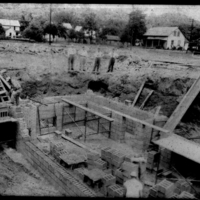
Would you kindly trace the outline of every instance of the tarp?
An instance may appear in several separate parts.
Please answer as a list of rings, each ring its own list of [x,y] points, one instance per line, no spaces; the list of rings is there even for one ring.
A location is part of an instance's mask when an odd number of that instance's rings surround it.
[[[167,40],[167,37],[147,37],[147,39],[156,40]]]
[[[192,141],[190,141],[180,136],[175,134],[172,134],[167,137],[163,138],[162,138],[156,141],[153,141],[154,143],[171,151],[189,159],[200,164],[200,146],[199,144]]]

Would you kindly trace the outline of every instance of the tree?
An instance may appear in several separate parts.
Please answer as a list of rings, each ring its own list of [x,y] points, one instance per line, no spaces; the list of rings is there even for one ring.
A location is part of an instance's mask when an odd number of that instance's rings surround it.
[[[20,31],[22,32],[29,26],[29,22],[28,19],[26,19],[24,15],[22,15],[19,21],[20,23]]]
[[[140,10],[136,9],[135,9],[129,14],[129,18],[128,25],[127,23],[125,30],[124,28],[124,33],[122,33],[121,37],[123,40],[127,40],[127,42],[131,42],[134,46],[136,39],[141,39],[146,31],[145,19],[145,15]],[[127,33],[127,37],[126,35]]]
[[[74,29],[70,29],[72,30],[69,30],[69,35],[68,36],[71,40],[76,39],[77,39],[77,33]]]
[[[76,33],[76,37],[78,41],[79,42],[84,39],[84,33],[81,31],[77,32]]]
[[[1,23],[0,26],[0,34],[1,36],[5,36],[5,31]]]
[[[44,35],[48,34],[53,36],[53,40],[57,34],[58,36],[58,32],[57,27],[55,24],[50,24],[49,22],[45,24],[43,32]]]
[[[61,12],[55,13],[53,16],[53,22],[54,20],[57,24],[66,23],[75,24],[77,20],[77,18],[74,12],[73,11],[67,12],[63,11]]]
[[[127,27],[125,27],[123,32],[121,33],[120,38],[121,42],[124,44],[126,42],[131,42],[131,40],[130,29],[128,25],[125,26]]]
[[[97,31],[98,28],[97,23],[97,19],[95,14],[93,13],[88,13],[90,14],[86,14],[84,17],[83,25],[83,29],[88,31],[89,35],[90,42],[92,41],[93,37],[93,31]]]
[[[32,39],[38,42],[42,42],[43,40],[43,28],[40,24],[34,23],[32,22],[22,33],[23,37],[27,38]]]
[[[63,38],[66,39],[68,34],[67,33],[66,28],[60,23],[58,24],[57,25],[57,34],[58,36]]]

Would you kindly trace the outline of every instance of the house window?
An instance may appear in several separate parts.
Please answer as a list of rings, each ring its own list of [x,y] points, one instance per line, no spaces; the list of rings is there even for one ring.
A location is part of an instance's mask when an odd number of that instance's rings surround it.
[[[12,33],[9,33],[10,38],[12,35]]]
[[[16,27],[14,25],[14,31]]]
[[[174,31],[174,36],[176,36],[176,31]]]
[[[180,36],[180,32],[178,30],[177,34],[178,38]]]
[[[173,48],[174,42],[174,40],[171,40],[171,45]]]
[[[178,44],[180,47],[181,41],[181,40],[178,40]]]

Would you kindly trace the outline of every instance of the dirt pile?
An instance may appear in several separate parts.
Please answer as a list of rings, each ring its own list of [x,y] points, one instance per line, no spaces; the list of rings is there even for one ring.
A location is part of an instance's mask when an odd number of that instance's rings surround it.
[[[139,107],[142,103],[148,94],[146,88],[154,90],[154,92],[148,101],[145,107],[146,110],[150,110],[158,106],[162,106],[161,111],[163,114],[169,117],[177,106],[179,102],[179,97],[185,94],[188,90],[192,84],[194,80],[188,78],[184,79],[176,79],[174,80],[170,78],[159,78],[153,79],[149,77],[141,77],[135,80],[133,78],[130,74],[126,74],[116,77],[107,77],[109,76],[102,77],[95,81],[94,80],[89,83],[88,88],[96,92],[103,94],[105,96],[114,98],[118,97],[120,101],[124,102],[127,99],[133,101],[142,83],[145,79],[147,80],[143,91],[136,105]]]
[[[6,149],[5,151],[1,152],[0,153],[0,194],[3,195],[15,195],[19,196],[23,195],[30,196],[61,196],[61,194],[51,186],[33,169],[32,168],[22,156],[21,154],[12,149]]]

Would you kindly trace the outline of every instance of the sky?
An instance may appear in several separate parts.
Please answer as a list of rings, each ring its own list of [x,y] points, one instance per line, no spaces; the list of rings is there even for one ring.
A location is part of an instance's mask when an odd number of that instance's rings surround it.
[[[148,15],[152,14],[159,15],[165,13],[171,13],[169,12],[184,14],[196,20],[199,20],[200,22],[200,5],[150,5],[152,4],[146,5],[138,5],[140,4],[135,5],[133,4],[134,7],[142,10]],[[107,8],[109,7],[113,9],[125,9],[130,10],[132,9],[132,5],[128,4],[90,4],[89,7],[96,8]]]

